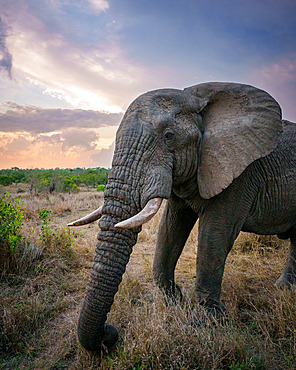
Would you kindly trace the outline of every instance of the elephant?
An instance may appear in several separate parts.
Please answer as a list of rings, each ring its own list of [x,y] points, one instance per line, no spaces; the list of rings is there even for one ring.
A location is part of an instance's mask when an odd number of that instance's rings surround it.
[[[174,270],[190,232],[198,219],[199,225],[195,289],[196,305],[218,315],[221,310],[220,296],[222,279],[227,256],[240,231],[269,235],[277,235],[281,238],[290,239],[290,252],[283,272],[278,281],[279,285],[291,286],[296,280],[296,124],[282,119],[280,106],[267,92],[252,86],[238,83],[208,82],[182,89],[161,89],[147,92],[135,99],[126,110],[116,135],[115,150],[104,196],[104,205],[92,213],[70,224],[76,226],[100,219],[97,247],[86,294],[78,323],[78,337],[82,346],[88,350],[99,351],[103,342],[108,347],[114,346],[118,338],[117,329],[106,320],[142,225],[155,215],[164,198],[166,202],[159,226],[153,268],[153,276],[156,283],[165,293],[173,297],[181,294],[180,288],[175,284]]]

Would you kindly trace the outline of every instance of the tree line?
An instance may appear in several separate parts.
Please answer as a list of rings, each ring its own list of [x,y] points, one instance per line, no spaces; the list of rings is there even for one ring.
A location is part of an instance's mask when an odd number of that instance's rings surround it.
[[[100,191],[103,191],[107,182],[109,170],[100,167],[92,168],[73,168],[62,169],[58,168],[54,169],[21,169],[17,167],[12,167],[14,168],[0,170],[0,185],[8,186],[14,183],[25,183],[30,185],[30,192],[39,193],[44,191],[48,191],[51,193],[55,191],[66,192],[79,192],[81,184],[89,188],[96,188]]]

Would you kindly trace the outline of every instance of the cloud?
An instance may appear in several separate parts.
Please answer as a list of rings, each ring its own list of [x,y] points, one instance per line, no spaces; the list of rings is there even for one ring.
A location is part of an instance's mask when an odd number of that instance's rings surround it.
[[[26,136],[21,134],[22,135],[15,136],[15,138],[8,143],[5,147],[5,150],[9,152],[10,156],[14,156],[15,154],[20,152],[29,150],[31,147],[32,141],[27,138]]]
[[[258,78],[261,77],[265,81],[269,81],[275,83],[281,83],[296,82],[296,54],[291,56],[290,55],[290,59],[285,58],[276,63],[271,64],[263,67],[258,71],[256,71]]]
[[[99,12],[107,10],[109,7],[108,1],[104,0],[88,0],[89,3],[92,9],[99,13]]]
[[[114,152],[115,146],[115,142],[113,142],[109,147],[108,149],[101,149],[99,152],[92,155],[92,159],[96,165],[97,166],[99,166],[107,168],[111,168],[112,160]]]
[[[73,147],[82,148],[86,150],[92,150],[96,148],[96,142],[99,141],[99,135],[96,131],[92,130],[71,129],[66,131],[63,134],[63,140],[62,151],[66,151]]]
[[[61,17],[55,19],[56,24],[47,24],[47,19],[41,6],[30,10],[26,0],[19,0],[15,2],[10,2],[4,6],[0,4],[0,10],[4,15],[5,22],[10,24],[12,31],[6,39],[6,44],[13,58],[13,76],[16,80],[25,77],[29,83],[43,89],[44,93],[66,102],[73,107],[83,109],[88,109],[118,113],[125,109],[127,103],[135,97],[135,90],[141,92],[143,83],[143,69],[128,58],[125,52],[119,47],[116,34],[119,30],[111,22],[102,25],[104,31],[100,37],[96,38],[92,35],[88,36],[97,40],[89,47],[71,40],[64,28],[60,25],[62,21]],[[108,4],[106,1],[88,0],[95,9],[106,9]]]
[[[56,131],[72,127],[84,129],[85,128],[97,128],[107,126],[114,126],[119,124],[122,116],[121,114],[111,113],[104,113],[90,110],[72,109],[48,109],[31,106],[22,106],[15,103],[7,102],[0,105],[0,131],[5,132],[18,132],[23,131],[33,133],[43,133]]]
[[[6,75],[11,79],[12,58],[12,56],[7,47],[6,41],[7,37],[7,32],[8,28],[4,22],[3,21],[1,17],[0,18],[0,71]]]
[[[0,161],[2,169],[16,166],[26,168],[78,167],[110,166],[113,151],[109,149],[101,149],[113,140],[109,137],[119,123],[122,115],[113,113],[110,114],[94,111],[63,109],[47,109],[30,106],[22,106],[15,103],[3,103],[0,107]],[[100,138],[101,129],[104,136]]]
[[[275,63],[269,64],[254,71],[251,78],[255,85],[267,91],[278,101],[282,108],[284,118],[295,122],[296,116],[295,96],[296,94],[296,54],[294,54],[281,59]]]
[[[0,160],[2,168],[8,168],[14,166],[25,168],[50,168],[59,167],[63,168],[68,167],[93,167],[97,166],[104,167],[110,167],[114,148],[114,143],[107,149],[100,149],[99,146],[100,139],[97,131],[90,129],[82,130],[70,128],[62,131],[56,134],[39,134],[33,135],[26,133],[22,133],[12,134],[0,133],[0,139],[2,144],[0,148]]]

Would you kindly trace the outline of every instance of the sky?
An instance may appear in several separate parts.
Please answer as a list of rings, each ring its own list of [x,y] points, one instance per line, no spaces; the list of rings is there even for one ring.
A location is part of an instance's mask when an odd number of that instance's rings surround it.
[[[296,119],[296,0],[0,0],[0,168],[43,168],[110,167],[114,146],[116,131],[126,109],[137,96],[147,91],[162,88],[182,88],[209,81],[223,81],[247,83],[268,91],[281,105],[284,118],[292,121]]]

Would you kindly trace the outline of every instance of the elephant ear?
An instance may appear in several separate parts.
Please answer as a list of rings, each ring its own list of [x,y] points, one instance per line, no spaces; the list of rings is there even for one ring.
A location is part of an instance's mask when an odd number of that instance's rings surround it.
[[[218,194],[227,187],[244,171],[247,166],[257,159],[267,155],[276,147],[278,138],[282,131],[281,110],[278,104],[269,94],[264,91],[248,85],[229,83],[220,83],[206,83],[186,88],[184,93],[189,93],[204,101],[206,98],[207,104],[200,112],[203,120],[203,133],[198,171],[198,183],[200,194],[203,198],[208,199]]]

